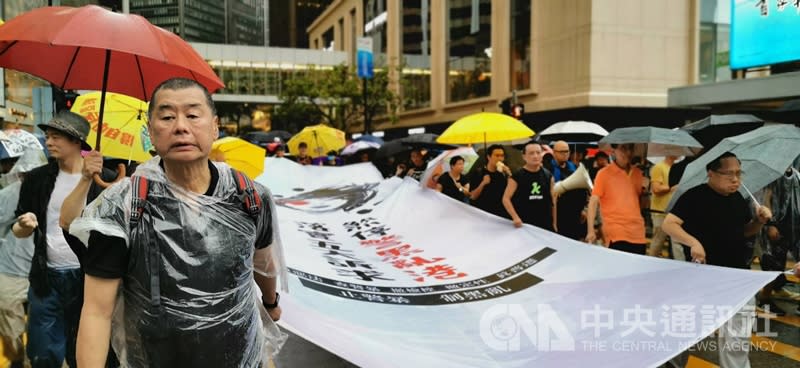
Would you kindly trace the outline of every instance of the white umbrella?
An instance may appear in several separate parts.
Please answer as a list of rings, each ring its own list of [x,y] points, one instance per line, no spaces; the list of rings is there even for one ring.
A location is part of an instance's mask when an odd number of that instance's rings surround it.
[[[562,121],[554,124],[540,132],[539,135],[540,139],[555,141],[561,140],[573,142],[594,142],[608,135],[608,131],[598,124],[592,122],[582,121]]]
[[[420,180],[420,182],[423,187],[427,186],[432,188],[436,187],[434,182],[432,182],[432,178],[436,172],[440,174],[450,170],[449,159],[458,155],[465,160],[465,164],[463,174],[466,174],[478,159],[478,155],[472,147],[459,147],[459,148],[453,149],[443,152],[427,164],[427,168]]]
[[[363,140],[354,142],[347,146],[342,150],[341,155],[344,156],[352,155],[359,151],[367,149],[377,149],[381,146],[379,143]]]

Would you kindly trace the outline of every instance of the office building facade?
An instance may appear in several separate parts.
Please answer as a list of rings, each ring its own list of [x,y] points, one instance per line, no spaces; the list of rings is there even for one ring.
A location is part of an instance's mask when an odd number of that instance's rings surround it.
[[[610,128],[633,125],[677,126],[708,114],[711,109],[668,103],[669,88],[722,81],[733,77],[726,60],[727,28],[714,0],[643,1],[633,0],[461,0],[441,1],[335,0],[309,28],[309,43],[313,49],[344,51],[352,64],[355,57],[356,37],[372,37],[377,68],[399,68],[394,87],[403,94],[405,104],[398,123],[378,123],[376,129],[404,129],[425,125],[436,131],[462,116],[479,111],[499,111],[500,102],[512,96],[525,105],[524,121],[536,131],[560,120],[583,120],[596,121]]]
[[[153,24],[177,34],[187,41],[194,42],[263,46],[267,45],[267,0],[129,0],[129,7],[130,13],[138,14],[148,19]]]

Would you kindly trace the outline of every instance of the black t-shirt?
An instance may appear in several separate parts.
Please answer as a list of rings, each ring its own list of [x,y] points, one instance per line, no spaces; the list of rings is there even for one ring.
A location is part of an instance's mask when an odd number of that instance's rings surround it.
[[[121,278],[126,274],[129,258],[129,251],[124,239],[118,237],[108,236],[96,231],[91,231],[88,241],[88,248],[81,262],[84,273],[97,277],[104,278]],[[217,168],[209,160],[209,167],[211,177],[209,187],[204,195],[209,196],[213,195],[219,180],[219,174]],[[160,165],[163,169],[163,160]]]
[[[679,184],[680,180],[684,173],[686,168],[694,159],[688,157],[683,160],[674,164],[670,168],[668,178],[668,185],[671,187]]]
[[[439,176],[437,183],[442,186],[442,193],[446,195],[459,201],[463,201],[465,197],[465,194],[459,190],[449,172],[445,172]],[[458,181],[462,186],[467,186],[467,178],[463,175],[461,175]]]
[[[552,175],[548,170],[542,167],[536,172],[531,172],[524,168],[521,168],[513,174],[512,179],[517,183],[517,188],[512,197],[512,204],[523,222],[529,224],[552,231],[553,230],[552,206],[551,181]]]
[[[590,194],[589,190],[583,189],[574,189],[563,193],[558,197],[557,206],[557,221],[558,233],[566,237],[577,240],[585,238],[586,234],[586,225],[581,214],[587,204]],[[569,165],[565,163],[565,167],[558,167],[561,173],[561,180],[556,180],[556,182],[565,180],[575,172],[575,170],[571,170]],[[550,163],[556,163],[553,159]]]
[[[750,222],[752,218],[751,210],[746,200],[738,192],[727,196],[720,195],[705,183],[689,190],[678,199],[670,213],[684,221],[682,226],[685,231],[696,238],[702,244],[706,254],[706,263],[713,265],[747,269],[747,250],[744,232],[746,224]]]
[[[426,169],[426,164],[423,163],[421,166],[415,166],[413,163],[409,162],[408,165],[408,169],[404,172],[402,173],[401,177],[409,176],[410,177],[418,181],[420,181]],[[413,169],[413,172],[410,171]],[[408,173],[411,172],[410,174]]]
[[[489,175],[491,180],[489,184],[483,188],[479,197],[473,201],[473,205],[483,210],[501,217],[510,218],[502,203],[502,199],[507,183],[507,179],[505,175],[498,171],[490,172],[485,167],[471,172],[469,181],[471,190],[475,190],[479,186],[483,179],[484,175]]]

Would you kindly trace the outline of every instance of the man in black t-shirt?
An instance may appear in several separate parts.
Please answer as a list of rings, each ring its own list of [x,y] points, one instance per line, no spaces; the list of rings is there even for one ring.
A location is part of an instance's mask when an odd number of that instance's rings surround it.
[[[553,202],[552,189],[554,185],[554,180],[551,173],[541,165],[543,153],[540,143],[528,143],[523,150],[523,158],[526,164],[510,177],[503,196],[503,205],[510,215],[515,227],[521,227],[523,222],[551,231],[555,231],[556,226],[554,222],[555,214],[555,207]]]
[[[87,247],[81,266],[85,272],[85,292],[77,345],[78,367],[97,367],[105,361],[109,339],[113,337],[114,348],[121,352],[121,365],[135,367],[251,367],[259,365],[268,349],[270,334],[281,314],[276,277],[278,267],[272,258],[273,240],[272,198],[266,188],[237,176],[225,163],[213,164],[207,159],[212,143],[217,137],[218,120],[210,93],[196,81],[178,78],[165,81],[153,91],[149,112],[148,130],[159,157],[139,166],[135,175],[111,186],[85,209],[80,217],[66,227]]]
[[[576,240],[583,240],[586,236],[586,214],[584,208],[586,207],[589,197],[589,191],[585,189],[575,189],[562,193],[557,200],[557,218],[556,218],[558,233],[566,237]],[[569,158],[571,156],[569,145],[563,141],[558,141],[553,144],[553,158],[549,167],[556,183],[566,179],[575,172],[578,168]]]
[[[734,154],[726,152],[707,165],[708,183],[694,187],[678,198],[674,206],[663,222],[662,228],[668,235],[688,248],[687,258],[695,262],[734,268],[747,269],[745,237],[754,236],[772,216],[768,207],[759,206],[756,211],[757,218],[753,219],[747,202],[738,191],[741,184],[741,164]],[[755,302],[752,298],[746,307],[738,312],[720,331],[719,351],[721,366],[740,367],[749,366],[748,356],[752,326],[753,308]],[[742,330],[746,333],[735,333]]]
[[[440,175],[437,181],[436,190],[450,197],[459,201],[463,201],[469,193],[469,185],[466,177],[462,175],[464,167],[465,161],[461,156],[454,156],[449,160],[450,170]]]
[[[485,211],[506,218],[510,218],[502,203],[502,197],[507,184],[507,176],[511,175],[510,169],[502,163],[505,157],[505,152],[503,147],[499,145],[490,145],[486,151],[487,161],[487,165],[482,168],[471,171],[469,184],[471,189],[470,195],[473,205]]]

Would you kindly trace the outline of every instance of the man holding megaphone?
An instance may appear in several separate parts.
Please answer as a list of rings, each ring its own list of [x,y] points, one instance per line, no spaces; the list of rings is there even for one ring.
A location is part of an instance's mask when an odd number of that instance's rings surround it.
[[[581,171],[574,163],[569,160],[570,154],[570,147],[565,141],[556,141],[553,146],[553,157],[548,168],[552,172],[555,183],[554,193],[557,198],[556,224],[557,232],[562,235],[575,240],[583,240],[586,234],[585,216],[582,214],[586,205],[589,194],[587,189],[591,189],[591,180],[586,181],[588,177],[585,173],[585,168]]]
[[[502,199],[507,183],[507,176],[511,176],[511,170],[502,162],[505,158],[505,149],[500,145],[492,145],[487,148],[486,153],[487,163],[485,167],[471,171],[469,184],[471,189],[470,195],[473,205],[485,211],[506,218],[510,218],[503,205]]]

